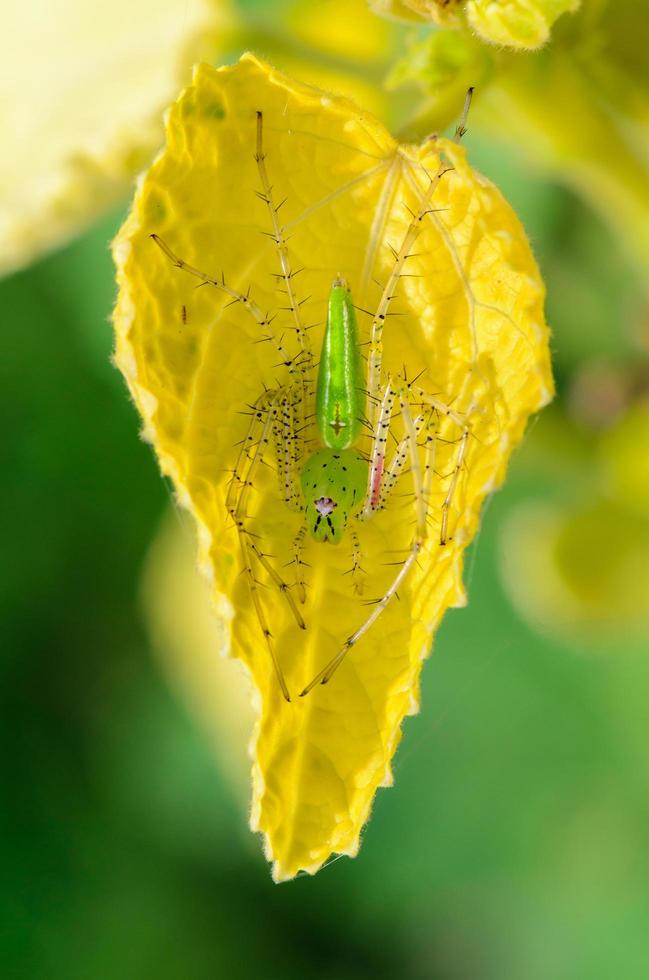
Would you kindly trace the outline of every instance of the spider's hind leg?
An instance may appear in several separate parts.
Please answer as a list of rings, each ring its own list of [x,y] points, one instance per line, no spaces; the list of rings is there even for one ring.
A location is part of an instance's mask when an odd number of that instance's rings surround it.
[[[446,403],[422,390],[410,385],[408,390],[412,391],[418,404],[428,406],[432,413],[440,417],[446,417],[456,426],[460,433],[459,438],[453,443],[458,446],[450,473],[442,478],[449,480],[441,507],[440,537],[439,542],[441,546],[445,546],[451,539],[449,535],[449,523],[451,508],[457,492],[460,475],[465,463],[469,437],[471,432],[467,419]],[[434,470],[425,473],[427,484],[427,500],[430,500]],[[444,442],[439,437],[428,432],[427,438]]]
[[[349,534],[352,545],[352,564],[350,569],[345,573],[350,575],[352,582],[354,594],[358,596],[362,596],[364,592],[366,573],[361,564],[362,560],[362,554],[359,537],[358,533],[354,527],[349,527]]]
[[[345,642],[339,651],[329,662],[307,685],[300,693],[301,697],[307,695],[317,684],[327,684],[351,649],[374,624],[408,576],[422,549],[427,536],[427,523],[428,509],[425,495],[424,476],[421,465],[417,440],[417,432],[407,396],[402,388],[399,392],[400,408],[407,440],[414,486],[416,509],[416,523],[415,532],[407,556],[400,566],[390,585],[381,598],[375,603],[371,613],[360,626]]]
[[[304,568],[308,567],[303,557],[305,539],[307,532],[307,525],[303,524],[294,539],[293,544],[293,549],[294,557],[291,564],[295,564],[296,568],[295,577],[295,582],[297,589],[299,601],[303,604],[306,602],[306,584],[304,574]]]
[[[248,431],[242,443],[226,497],[226,507],[235,524],[238,533],[248,585],[259,624],[265,639],[284,698],[290,702],[290,696],[283,672],[276,656],[271,632],[264,609],[253,565],[255,561],[263,568],[284,597],[298,626],[305,630],[304,620],[298,609],[289,586],[273,566],[269,555],[264,553],[255,534],[250,529],[247,509],[250,492],[254,485],[255,474],[264,461],[264,456],[274,435],[276,440],[284,425],[282,418],[286,410],[285,401],[289,388],[266,392],[255,402]],[[278,471],[282,480],[282,466],[290,464],[290,452],[278,454]]]

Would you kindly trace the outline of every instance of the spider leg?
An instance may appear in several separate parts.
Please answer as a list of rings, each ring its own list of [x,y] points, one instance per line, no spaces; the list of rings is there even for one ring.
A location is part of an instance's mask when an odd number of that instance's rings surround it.
[[[253,485],[253,476],[258,467],[262,463],[264,451],[268,446],[270,439],[270,431],[279,425],[278,418],[282,413],[287,396],[285,388],[277,391],[266,393],[262,396],[261,404],[268,406],[265,412],[266,416],[259,440],[250,457],[247,436],[242,446],[242,452],[247,453],[248,463],[244,479],[239,478],[240,491],[235,504],[230,492],[236,484],[232,481],[226,500],[226,506],[240,532],[251,539],[250,533],[246,527],[248,495]],[[249,548],[285,597],[300,629],[306,628],[303,618],[296,605],[289,587],[268,560],[268,556],[263,553],[253,541],[249,539]],[[259,424],[259,401],[251,422],[252,437],[254,441],[254,430]],[[278,462],[280,469],[288,458],[286,450],[280,456]],[[288,473],[283,479],[290,481],[292,474]],[[289,482],[289,493],[293,494],[292,483]]]
[[[359,520],[366,520],[370,518],[377,508],[384,470],[386,455],[386,446],[391,424],[393,406],[397,394],[388,380],[383,391],[379,393],[378,410],[373,427],[367,490],[363,508],[359,516]]]
[[[303,359],[305,370],[310,367],[313,357],[309,344],[308,333],[301,316],[300,303],[297,298],[293,281],[297,273],[291,266],[285,230],[280,222],[279,213],[280,206],[275,204],[272,185],[269,180],[266,164],[266,155],[263,148],[263,113],[258,110],[256,114],[257,120],[256,145],[255,160],[257,164],[262,191],[258,192],[258,196],[267,206],[270,218],[272,231],[270,235],[274,242],[277,250],[285,291],[299,344],[304,356]]]
[[[368,387],[371,409],[370,421],[374,424],[378,411],[377,407],[382,383],[382,337],[391,302],[395,295],[406,261],[411,257],[413,248],[423,226],[425,217],[430,213],[433,196],[442,178],[453,166],[441,161],[435,175],[428,175],[429,181],[428,187],[421,195],[416,211],[410,210],[411,219],[398,249],[390,246],[395,261],[389,276],[383,287],[379,303],[372,321],[370,342],[368,356]],[[471,101],[473,89],[469,89],[465,102],[462,116],[454,134],[453,141],[458,144],[466,132],[465,125]]]
[[[199,279],[202,285],[212,286],[229,297],[231,301],[228,305],[240,304],[260,328],[265,332],[260,341],[271,341],[279,353],[282,365],[286,367],[292,376],[301,376],[303,372],[303,359],[301,355],[291,356],[282,342],[282,338],[275,335],[271,326],[274,317],[265,312],[250,298],[249,293],[242,293],[232,288],[227,284],[223,275],[218,279],[198,269],[177,255],[159,235],[153,233],[149,235],[171,263],[175,267]],[[184,315],[186,319],[186,310],[184,306]]]
[[[365,573],[361,566],[362,554],[358,533],[354,527],[349,527],[349,533],[352,544],[352,567],[347,574],[350,574],[353,584],[354,593],[357,595],[362,595],[364,590]]]
[[[259,589],[253,568],[252,557],[254,549],[249,540],[249,533],[246,527],[245,510],[247,496],[255,466],[263,456],[263,448],[268,445],[272,423],[275,392],[267,392],[257,400],[247,435],[244,439],[226,497],[226,508],[234,521],[237,529],[249,589],[259,624],[267,646],[283,696],[290,703],[290,696],[281,667],[277,659],[272,638],[259,593]]]
[[[427,537],[427,503],[425,498],[424,481],[417,442],[415,424],[404,389],[399,392],[401,414],[405,430],[409,440],[409,450],[414,487],[416,510],[416,523],[415,532],[408,554],[387,590],[375,605],[371,613],[361,625],[345,642],[339,651],[329,662],[309,683],[300,693],[300,697],[307,695],[317,684],[327,684],[350,650],[374,624],[394,596],[414,565]]]
[[[379,497],[376,509],[380,510],[385,508],[403,470],[410,453],[410,446],[411,438],[410,434],[405,434],[399,441],[388,466],[385,471],[381,485]],[[421,431],[428,424],[426,415],[418,414],[413,421],[415,436],[417,439]],[[427,502],[430,498],[430,488],[424,491],[424,498]]]
[[[465,462],[468,442],[471,431],[466,419],[446,403],[422,390],[410,385],[410,390],[415,393],[415,399],[418,404],[426,404],[439,415],[445,416],[457,426],[461,431],[459,439],[459,447],[450,477],[450,481],[441,508],[442,512],[440,534],[440,545],[445,546],[449,539],[448,529],[450,509],[456,492],[461,470]],[[430,484],[432,489],[432,471],[429,475]]]
[[[282,291],[286,296],[288,305],[285,309],[290,313],[300,352],[295,360],[296,370],[302,389],[301,396],[296,403],[296,430],[304,431],[307,422],[305,410],[309,400],[309,381],[313,369],[314,359],[308,335],[308,329],[302,317],[301,307],[304,300],[300,301],[295,290],[294,279],[299,271],[292,268],[288,249],[286,232],[280,220],[279,212],[283,202],[276,204],[266,165],[266,156],[263,145],[263,113],[258,110],[256,114],[257,119],[255,156],[262,190],[256,194],[267,206],[272,230],[267,233],[275,245],[281,271],[277,278],[284,282]]]
[[[401,396],[401,389],[394,389],[389,379],[381,395],[378,417],[372,437],[367,492],[363,509],[358,516],[358,520],[368,520],[379,510],[384,508],[398,479],[402,472],[408,457],[411,435],[408,431],[399,441],[389,463],[386,466],[386,445],[390,430],[394,401]],[[426,422],[426,415],[420,414],[413,421],[415,435],[416,439]]]
[[[264,610],[253,568],[253,558],[261,565],[285,598],[299,627],[305,629],[305,623],[298,609],[289,587],[254,540],[248,527],[247,504],[255,473],[263,461],[264,453],[268,449],[273,429],[277,426],[285,390],[265,392],[255,403],[248,432],[244,438],[226,497],[226,507],[236,526],[242,551],[245,571],[251,596],[259,624],[267,645],[283,695],[290,702],[290,696],[283,673],[276,656],[272,636]]]
[[[460,438],[460,447],[456,457],[456,461],[446,495],[442,504],[442,516],[440,534],[440,545],[445,546],[449,539],[448,534],[448,528],[449,512],[456,490],[460,472],[462,468],[466,455],[467,444],[469,433],[468,429],[465,429]]]
[[[296,569],[296,583],[299,601],[303,604],[306,602],[306,586],[303,570],[306,564],[303,560],[304,543],[307,531],[307,527],[304,523],[293,540],[294,562]]]
[[[277,402],[277,413],[273,422],[273,432],[277,462],[280,493],[286,506],[293,511],[302,511],[301,494],[297,477],[297,467],[302,455],[301,445],[302,435],[296,428],[295,408],[301,393],[300,386],[296,384],[283,389],[279,394]]]

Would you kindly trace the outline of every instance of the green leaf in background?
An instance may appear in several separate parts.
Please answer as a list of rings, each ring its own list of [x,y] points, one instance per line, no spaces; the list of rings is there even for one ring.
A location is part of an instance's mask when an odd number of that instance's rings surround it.
[[[490,44],[521,50],[535,49],[547,42],[554,22],[565,12],[573,12],[579,7],[581,0],[369,0],[370,6],[377,14],[412,22],[428,21],[440,26],[461,27],[472,30],[481,41]]]
[[[448,124],[450,107],[458,91],[469,81],[479,87],[471,123],[485,133],[523,150],[530,165],[569,187],[612,227],[621,245],[640,270],[649,267],[649,182],[646,175],[649,156],[649,62],[645,51],[646,7],[632,0],[587,0],[574,15],[562,17],[557,23],[548,46],[526,54],[482,46],[465,30],[443,30],[413,40],[411,49],[392,74],[392,81],[417,79],[425,94],[407,128],[415,135],[438,129]]]
[[[466,14],[469,27],[483,40],[491,44],[525,50],[538,48],[548,41],[553,24],[562,14],[577,10],[582,0],[501,0],[497,3],[492,0],[469,0],[466,4]]]

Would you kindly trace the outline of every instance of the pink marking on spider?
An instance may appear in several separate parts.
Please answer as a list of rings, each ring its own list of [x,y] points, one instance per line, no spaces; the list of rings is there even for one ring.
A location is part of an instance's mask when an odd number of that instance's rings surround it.
[[[381,489],[381,481],[384,467],[385,457],[384,455],[377,456],[372,475],[371,502],[371,507],[374,508],[378,505]]]
[[[321,497],[314,501],[316,509],[320,515],[327,516],[331,514],[337,505],[333,499],[328,497]]]

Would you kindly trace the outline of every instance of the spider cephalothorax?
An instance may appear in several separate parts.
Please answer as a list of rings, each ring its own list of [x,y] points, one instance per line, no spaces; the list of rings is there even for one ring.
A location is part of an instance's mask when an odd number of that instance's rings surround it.
[[[300,478],[305,507],[306,525],[314,539],[338,545],[344,536],[350,517],[357,516],[363,505],[367,482],[368,462],[353,449],[337,450],[325,448],[313,454],[305,464]]]

